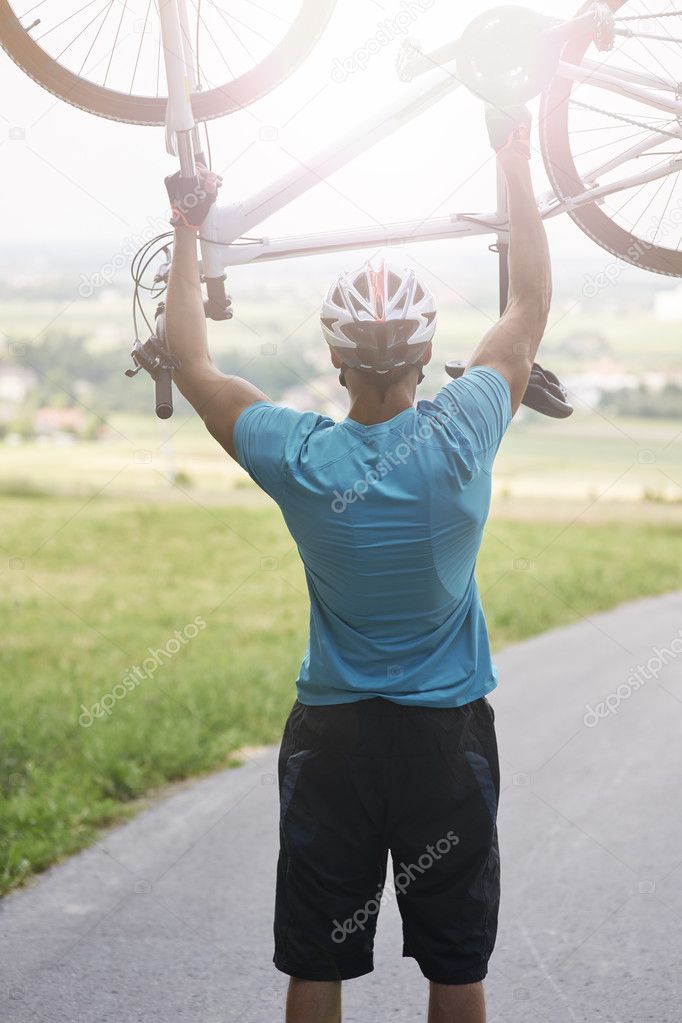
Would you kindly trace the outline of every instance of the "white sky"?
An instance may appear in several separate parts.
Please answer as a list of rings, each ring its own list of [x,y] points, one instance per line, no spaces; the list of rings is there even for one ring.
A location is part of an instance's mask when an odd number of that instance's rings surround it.
[[[27,78],[4,54],[0,54],[0,154],[3,170],[0,213],[5,238],[32,242],[98,240],[120,245],[122,239],[141,233],[150,218],[165,215],[162,176],[176,169],[176,161],[165,154],[163,129],[134,127],[100,119],[59,102]],[[371,59],[368,66],[339,85],[330,77],[335,58],[344,59],[377,33],[380,23],[405,10],[399,0],[341,0],[315,53],[285,85],[244,112],[211,123],[214,168],[224,173],[223,200],[239,199],[292,165],[292,155],[303,160],[318,146],[402,94],[409,97],[410,86],[399,82],[393,67],[402,36]],[[480,103],[462,90],[452,94],[429,112],[278,215],[268,226],[270,234],[315,231],[370,222],[369,217],[385,222],[463,211],[494,209],[494,163],[487,142]],[[492,5],[482,0],[455,5],[451,0],[433,0],[429,8],[415,17],[409,31],[429,49],[458,36],[474,15]],[[552,225],[555,254],[595,251],[571,223]],[[578,4],[555,0],[543,5],[545,14],[571,15]],[[262,127],[278,127],[277,142],[260,140]],[[534,159],[539,191],[545,187],[541,159]],[[10,140],[11,127],[24,128],[25,140]]]

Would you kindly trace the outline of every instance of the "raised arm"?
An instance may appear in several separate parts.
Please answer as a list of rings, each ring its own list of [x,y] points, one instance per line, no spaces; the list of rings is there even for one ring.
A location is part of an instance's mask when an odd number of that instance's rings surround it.
[[[516,119],[496,111],[488,111],[488,124],[492,142],[507,183],[510,226],[510,289],[508,307],[499,322],[489,330],[476,350],[467,367],[486,366],[496,370],[507,379],[511,390],[513,414],[517,412],[526,391],[535,357],[544,334],[550,310],[552,291],[551,261],[545,228],[537,208],[529,166],[528,112],[517,112]]]
[[[198,205],[189,204],[187,216],[174,215],[175,238],[166,305],[166,342],[171,352],[179,358],[182,367],[173,376],[181,392],[201,417],[210,433],[232,457],[236,458],[233,442],[234,426],[243,409],[259,401],[268,400],[266,395],[250,383],[238,377],[225,375],[216,368],[210,357],[197,253],[197,226],[187,226],[203,218],[214,200],[221,180],[199,165],[198,170],[201,187],[207,197]]]

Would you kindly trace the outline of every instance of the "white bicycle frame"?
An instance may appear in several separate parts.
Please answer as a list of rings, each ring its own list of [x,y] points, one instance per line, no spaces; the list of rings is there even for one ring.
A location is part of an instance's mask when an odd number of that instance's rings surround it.
[[[277,238],[262,237],[252,241],[237,241],[320,182],[462,85],[453,71],[416,52],[401,68],[401,77],[408,80],[422,74],[426,79],[408,98],[396,101],[296,168],[240,203],[214,206],[203,225],[201,234],[202,268],[206,278],[220,278],[227,267],[294,257],[373,247],[492,234],[505,243],[508,227],[504,188],[498,188],[498,208],[492,213],[477,215],[453,214],[447,217]],[[158,0],[168,83],[167,145],[179,156],[183,176],[194,174],[194,155],[200,151],[197,129],[192,116],[190,93],[196,89],[196,70],[184,0]],[[559,62],[557,75],[642,102],[682,120],[682,103],[678,101],[679,83],[624,69],[612,68],[586,58],[581,65]],[[682,169],[682,156],[675,156],[657,168],[590,188],[566,201],[551,193],[538,197],[538,209],[547,219],[636,186],[659,179]],[[619,156],[592,168],[582,179],[590,183],[678,134],[682,140],[682,129],[654,132]]]

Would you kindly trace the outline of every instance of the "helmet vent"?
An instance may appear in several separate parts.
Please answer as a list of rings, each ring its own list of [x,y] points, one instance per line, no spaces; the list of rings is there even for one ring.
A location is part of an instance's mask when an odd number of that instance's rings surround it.
[[[388,276],[388,293],[391,298],[397,293],[401,286],[402,282],[399,276],[394,271],[389,271]]]

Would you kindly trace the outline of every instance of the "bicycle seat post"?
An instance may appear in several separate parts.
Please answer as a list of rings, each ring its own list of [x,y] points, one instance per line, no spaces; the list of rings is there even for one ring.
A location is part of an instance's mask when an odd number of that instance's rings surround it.
[[[507,307],[509,295],[509,232],[506,228],[497,232],[497,248],[499,263],[499,283],[500,315],[504,314]],[[507,189],[503,171],[498,164],[497,171],[497,215],[499,222],[507,224],[509,211],[508,206]]]

